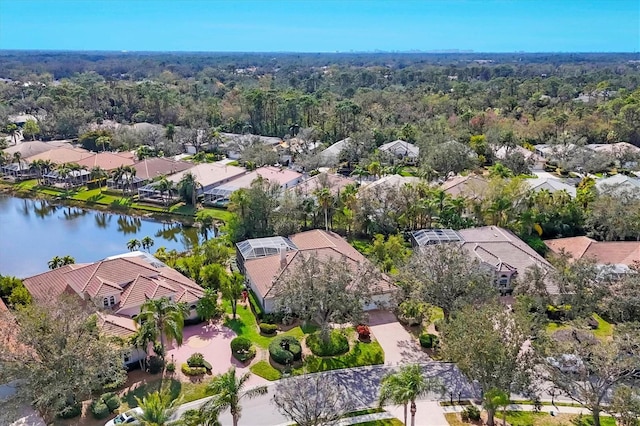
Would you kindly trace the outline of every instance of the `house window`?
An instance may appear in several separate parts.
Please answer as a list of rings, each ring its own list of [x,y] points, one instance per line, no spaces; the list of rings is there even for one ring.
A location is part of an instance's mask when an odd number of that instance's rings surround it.
[[[115,298],[114,296],[110,296],[109,301],[110,305],[115,305]]]
[[[105,297],[103,300],[103,303],[104,307],[108,307],[110,306],[109,303],[109,299]]]

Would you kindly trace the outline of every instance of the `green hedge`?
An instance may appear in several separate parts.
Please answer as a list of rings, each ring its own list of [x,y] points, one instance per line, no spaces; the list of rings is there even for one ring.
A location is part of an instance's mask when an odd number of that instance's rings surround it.
[[[259,327],[261,332],[262,333],[266,335],[273,335],[277,333],[278,327],[276,324],[260,323]]]
[[[64,407],[58,411],[57,416],[62,419],[69,419],[74,418],[78,416],[82,413],[82,404],[79,402],[74,404],[70,405]]]
[[[424,348],[432,348],[436,347],[439,341],[438,336],[431,334],[427,333],[424,333],[420,334],[419,339],[420,345]]]
[[[244,362],[255,357],[256,351],[249,339],[245,337],[240,336],[233,339],[230,343],[232,354],[238,361]]]
[[[301,359],[302,357],[302,349],[299,341],[295,337],[289,336],[278,336],[273,339],[269,345],[269,351],[270,355],[275,362],[285,365]],[[288,343],[289,349],[287,350],[282,347],[283,342]]]
[[[252,311],[258,320],[262,320],[264,312],[253,291],[249,289],[249,299]]]
[[[319,332],[314,333],[306,337],[306,344],[314,355],[321,356],[332,356],[344,354],[349,351],[349,343],[347,337],[343,334],[341,330],[331,330],[330,334],[330,338],[328,342],[324,342],[321,338]]]
[[[181,369],[182,373],[188,376],[196,376],[203,375],[207,372],[205,367],[189,367],[189,365],[185,363],[181,364]]]
[[[99,400],[93,402],[91,406],[91,410],[92,414],[95,419],[103,419],[110,415],[110,411],[108,407],[103,401]]]
[[[103,395],[102,399],[109,409],[110,412],[113,412],[120,407],[121,403],[121,402],[120,398],[116,395],[110,395],[110,396],[106,398]]]
[[[204,357],[202,353],[194,353],[188,358],[187,362],[188,366],[193,368],[194,367],[204,367]]]

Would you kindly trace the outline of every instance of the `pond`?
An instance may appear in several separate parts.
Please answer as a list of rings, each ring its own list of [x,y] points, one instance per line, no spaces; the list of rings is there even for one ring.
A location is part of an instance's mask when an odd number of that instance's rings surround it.
[[[150,249],[152,253],[160,247],[182,251],[191,248],[199,242],[198,229],[175,222],[159,222],[140,217],[103,212],[56,204],[46,200],[25,199],[0,195],[0,275],[12,275],[22,278],[43,272],[48,270],[47,262],[55,256],[64,256],[69,255],[75,258],[76,263],[91,262],[128,251],[127,244],[131,239],[142,239],[148,236],[155,241]]]

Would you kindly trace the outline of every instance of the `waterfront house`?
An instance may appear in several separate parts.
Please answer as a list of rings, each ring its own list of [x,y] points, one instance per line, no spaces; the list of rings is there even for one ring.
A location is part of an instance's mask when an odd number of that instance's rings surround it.
[[[284,190],[294,187],[301,182],[303,178],[302,174],[289,169],[271,166],[264,166],[253,171],[237,177],[226,183],[222,184],[204,192],[204,203],[214,204],[220,200],[228,200],[231,194],[239,189],[250,188],[252,182],[259,178],[269,181],[271,183],[276,183]]]
[[[197,191],[199,195],[245,174],[246,170],[243,168],[229,165],[224,162],[216,162],[212,163],[203,163],[169,176],[168,179],[176,185],[178,185],[180,181],[187,173],[191,173],[195,178],[199,185]],[[148,184],[138,189],[138,193],[141,200],[157,202],[164,202],[164,198],[158,189],[152,184]]]
[[[344,239],[335,233],[317,229],[292,235],[288,238],[281,237],[263,238],[243,241],[237,244],[239,267],[244,271],[247,283],[256,296],[264,311],[269,313],[274,311],[277,297],[278,284],[283,275],[296,270],[303,255],[309,255],[324,259],[329,258],[345,262],[355,270],[361,265],[370,262]],[[396,288],[388,277],[382,273],[381,279],[374,290],[373,302],[365,307],[365,311],[388,305]]]

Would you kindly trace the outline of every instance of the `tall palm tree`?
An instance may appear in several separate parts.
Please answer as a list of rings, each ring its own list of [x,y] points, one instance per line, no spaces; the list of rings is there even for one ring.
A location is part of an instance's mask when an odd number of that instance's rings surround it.
[[[13,163],[17,163],[19,171],[19,174],[21,174],[22,168],[22,155],[19,151],[15,152],[14,151],[12,159]]]
[[[140,248],[141,246],[141,242],[137,239],[132,239],[127,242],[127,249],[130,251],[134,251]]]
[[[161,198],[165,207],[168,206],[168,203],[171,198],[172,193],[174,189],[174,183],[166,178],[166,176],[162,176],[158,181],[153,184],[154,188],[158,190],[160,193]],[[163,197],[166,192],[167,194],[167,198]]]
[[[196,219],[195,222],[199,223],[200,227],[200,232],[205,240],[207,242],[208,238],[209,229],[210,230],[214,223],[214,219],[211,215],[204,212],[200,212],[202,213],[196,215]]]
[[[171,423],[173,414],[176,410],[175,401],[171,401],[170,393],[157,391],[140,399],[135,397],[139,407],[142,409],[142,414],[135,416],[139,423],[144,426],[164,426]]]
[[[17,137],[19,133],[19,129],[17,125],[13,123],[11,123],[6,126],[5,131],[11,138],[13,141],[15,146],[16,143],[17,145]]]
[[[102,192],[102,188],[104,181],[104,180],[108,175],[107,171],[103,169],[99,166],[94,166],[90,171],[90,179],[95,181],[99,184],[100,192]]]
[[[328,210],[330,206],[333,202],[333,196],[329,188],[324,187],[316,190],[315,194],[321,207],[323,208],[324,212],[325,226],[325,230],[328,231]]]
[[[149,252],[150,252],[150,248],[154,245],[154,241],[151,237],[147,236],[145,236],[140,242],[143,249],[145,249]]]
[[[425,379],[422,372],[420,365],[412,364],[403,367],[395,373],[390,373],[383,378],[379,398],[379,405],[382,406],[388,403],[404,405],[404,422],[406,425],[407,417],[407,405],[411,403],[411,425],[415,426],[415,416],[417,409],[415,401],[431,392],[443,391],[442,384],[437,380]]]
[[[146,357],[148,353],[149,344],[155,342],[158,336],[155,327],[150,323],[143,323],[130,338],[129,341],[132,346],[138,349],[140,349],[145,352],[145,357],[140,359],[139,362],[142,371],[145,369]]]
[[[65,255],[65,256],[61,258],[61,264],[60,266],[70,265],[71,264],[75,264],[75,258],[69,255]]]
[[[71,184],[68,180],[68,179],[71,173],[71,169],[69,165],[70,164],[64,163],[60,165],[59,165],[56,170],[59,178],[63,180],[65,183],[65,187],[69,188],[67,187]]]
[[[201,411],[205,413],[211,412],[218,413],[223,410],[229,409],[233,420],[233,426],[237,426],[241,415],[241,410],[240,401],[244,398],[250,399],[260,395],[265,395],[268,391],[266,385],[243,391],[250,376],[248,372],[240,377],[236,376],[235,367],[231,367],[226,373],[217,376],[213,378],[206,389],[214,395],[212,399],[202,406]]]
[[[166,297],[148,300],[141,306],[141,312],[135,318],[135,322],[140,325],[145,324],[149,324],[149,326],[154,328],[156,335],[159,335],[162,352],[161,356],[164,358],[165,354],[165,340],[167,337],[170,341],[175,340],[179,347],[182,343],[183,337],[184,320],[188,315],[189,311],[187,306],[181,303],[177,303]]]
[[[50,260],[48,262],[48,268],[52,270],[62,266],[62,258],[59,256],[55,256]]]
[[[178,189],[180,194],[183,198],[186,203],[191,204],[195,208],[197,203],[198,189],[203,186],[197,181],[196,177],[192,173],[188,172],[182,178],[178,184]]]

